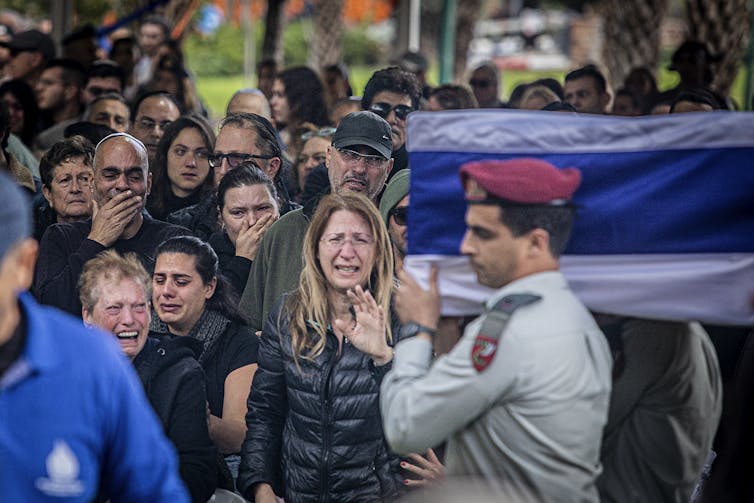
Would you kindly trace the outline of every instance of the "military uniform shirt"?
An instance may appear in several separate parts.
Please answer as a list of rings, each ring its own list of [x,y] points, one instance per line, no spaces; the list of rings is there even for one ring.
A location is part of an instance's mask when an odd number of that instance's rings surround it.
[[[557,270],[523,277],[498,290],[486,304],[489,309],[506,295],[527,293],[542,296],[541,300],[515,310],[499,338],[495,357],[486,369],[479,372],[472,365],[471,352],[483,318],[474,319],[451,352],[439,358],[431,368],[432,346],[423,338],[412,338],[398,343],[392,371],[384,378],[381,391],[381,405],[386,438],[397,453],[420,452],[447,439],[446,477],[466,476],[481,477],[496,491],[522,500],[551,501],[598,501],[595,480],[600,472],[600,441],[608,410],[612,361],[607,342],[587,310],[570,290],[564,277]]]

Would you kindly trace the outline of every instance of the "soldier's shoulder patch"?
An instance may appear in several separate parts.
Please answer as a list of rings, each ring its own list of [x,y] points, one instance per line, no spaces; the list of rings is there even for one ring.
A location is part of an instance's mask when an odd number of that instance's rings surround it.
[[[472,346],[471,357],[472,363],[477,372],[482,372],[492,363],[497,350],[499,341],[512,314],[520,307],[539,301],[541,296],[533,294],[512,294],[504,297],[483,315],[482,324]]]

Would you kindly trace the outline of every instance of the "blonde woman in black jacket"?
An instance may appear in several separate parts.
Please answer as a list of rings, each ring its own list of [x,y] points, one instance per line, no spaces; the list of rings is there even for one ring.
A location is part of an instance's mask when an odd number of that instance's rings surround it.
[[[261,337],[257,370],[248,403],[247,434],[243,448],[238,487],[246,498],[260,502],[274,502],[276,495],[284,498],[286,503],[319,502],[382,501],[395,495],[400,484],[397,458],[389,453],[382,432],[377,374],[386,370],[392,359],[391,328],[387,322],[393,282],[393,258],[386,230],[375,205],[362,195],[328,195],[319,204],[304,239],[304,267],[298,289],[283,297],[271,313]]]

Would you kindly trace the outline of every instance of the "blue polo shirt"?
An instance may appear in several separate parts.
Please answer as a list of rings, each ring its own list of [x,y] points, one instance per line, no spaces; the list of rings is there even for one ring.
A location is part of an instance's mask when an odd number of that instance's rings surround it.
[[[142,387],[128,360],[123,356],[112,335],[86,328],[80,321],[52,308],[38,306],[27,292],[18,297],[27,325],[26,343],[21,355],[0,379],[0,501],[44,501],[88,502],[96,497],[100,485],[113,502],[190,501],[179,475],[176,455],[144,395]]]

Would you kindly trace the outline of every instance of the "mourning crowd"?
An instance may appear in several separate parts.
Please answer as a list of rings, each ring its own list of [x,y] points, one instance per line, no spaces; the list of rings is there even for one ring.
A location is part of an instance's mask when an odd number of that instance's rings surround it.
[[[717,57],[701,42],[685,41],[671,58],[681,84],[662,93],[648,68],[633,68],[624,83],[610,83],[593,64],[569,72],[563,82],[547,78],[517,86],[507,102],[500,101],[501,77],[494,63],[473,68],[466,85],[427,85],[425,57],[408,52],[392,66],[373,72],[360,97],[353,95],[346,66],[281,68],[266,59],[258,65],[258,88],[236,90],[218,124],[211,123],[164,19],[143,19],[136,35],[114,39],[109,54],[97,54],[93,28],[72,31],[59,49],[42,31],[5,31],[0,42],[0,501],[208,501],[212,496],[262,502],[451,501],[665,502],[744,501],[754,493],[735,449],[751,447],[751,436],[741,424],[742,405],[722,394],[750,384],[736,380],[743,348],[713,344],[711,334],[724,328],[588,312],[557,268],[574,220],[573,195],[582,180],[578,170],[531,158],[474,162],[458,167],[468,207],[461,253],[467,256],[480,284],[496,289],[479,318],[441,317],[436,268],[422,287],[404,268],[410,201],[406,122],[411,112],[487,108],[630,116],[730,109],[730,100],[711,89]]]

